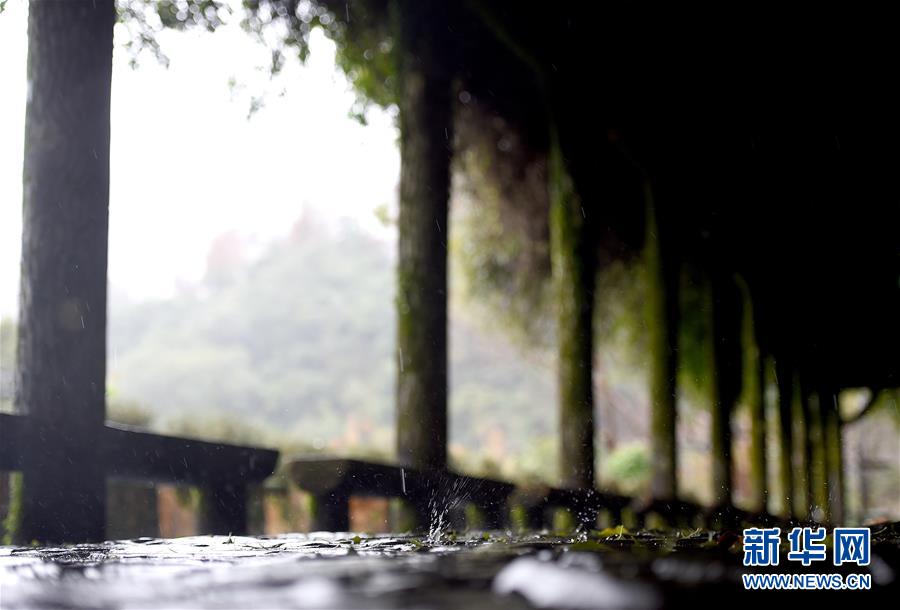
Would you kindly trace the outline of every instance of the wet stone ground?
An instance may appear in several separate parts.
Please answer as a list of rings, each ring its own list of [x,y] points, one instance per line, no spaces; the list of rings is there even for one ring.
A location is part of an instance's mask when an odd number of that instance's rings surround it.
[[[0,547],[0,608],[332,608],[363,609],[392,608],[474,608],[497,609],[546,608],[741,607],[787,595],[794,603],[819,600],[860,603],[868,607],[895,607],[899,592],[900,546],[895,530],[876,533],[871,566],[843,571],[872,574],[872,591],[768,593],[743,590],[740,536],[732,532],[630,533],[610,530],[577,536],[515,536],[502,532],[445,536],[439,543],[411,536],[359,536],[325,533],[262,537],[197,537],[174,539],[143,539],[64,547]],[[842,571],[832,566],[812,566],[809,573]],[[795,571],[799,568],[783,561],[777,572]]]

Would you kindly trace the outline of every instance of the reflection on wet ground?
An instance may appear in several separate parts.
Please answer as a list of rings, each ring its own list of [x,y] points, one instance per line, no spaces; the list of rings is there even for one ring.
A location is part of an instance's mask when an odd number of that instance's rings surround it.
[[[414,536],[369,536],[325,533],[299,534],[274,537],[195,537],[175,539],[141,539],[65,547],[0,547],[0,607],[5,608],[473,608],[613,608],[724,605],[768,594],[742,591],[741,574],[751,569],[742,567],[740,536],[730,532],[683,531],[669,534],[608,530],[580,536],[523,535],[498,532],[445,536],[438,545]],[[844,571],[872,573],[873,591],[843,593],[868,604],[897,600],[900,555],[896,532],[890,531],[875,536],[871,566]],[[810,567],[810,573],[842,571],[830,565]],[[782,562],[779,572],[796,571],[798,567]],[[806,592],[792,594],[819,597],[825,593]]]

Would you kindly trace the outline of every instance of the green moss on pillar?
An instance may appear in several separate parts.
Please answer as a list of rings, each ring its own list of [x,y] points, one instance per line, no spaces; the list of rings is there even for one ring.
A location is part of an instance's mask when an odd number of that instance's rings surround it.
[[[446,468],[447,414],[447,275],[448,209],[452,131],[452,72],[442,45],[447,33],[444,19],[437,12],[449,9],[444,3],[424,3],[407,0],[396,0],[391,4],[397,71],[397,97],[400,109],[400,143],[401,165],[399,196],[398,240],[397,349],[397,437],[398,457],[401,464],[422,468]]]
[[[826,516],[827,520],[838,525],[844,525],[843,455],[842,430],[838,407],[838,397],[834,391],[824,390],[819,392],[822,399],[821,407],[823,414],[825,451],[828,494],[828,510]]]
[[[648,180],[644,185],[646,209],[646,224],[644,254],[646,271],[646,304],[645,311],[649,342],[649,382],[651,409],[651,496],[662,499],[674,499],[677,495],[677,454],[676,435],[677,395],[678,287],[678,260],[668,226],[661,222],[652,186]]]
[[[742,312],[742,342],[744,360],[743,379],[743,402],[747,406],[749,422],[749,446],[750,510],[762,513],[767,510],[768,490],[767,485],[766,440],[765,375],[764,362],[758,340],[752,294],[745,282],[741,282],[743,303]]]
[[[10,545],[16,543],[23,543],[28,542],[20,539],[18,535],[21,530],[22,516],[22,494],[23,478],[21,472],[14,472],[9,474],[9,509],[4,521],[4,526],[5,534],[1,544]]]
[[[794,480],[794,507],[795,515],[799,518],[806,519],[810,518],[812,499],[810,492],[809,469],[809,446],[807,434],[807,409],[801,377],[795,370],[791,408],[793,420],[794,444],[793,465],[796,474]]]
[[[826,455],[824,421],[822,410],[822,398],[820,393],[808,395],[808,418],[807,435],[809,447],[809,473],[811,504],[814,508],[814,517],[819,520],[826,520],[829,512],[829,501],[826,468]]]
[[[730,287],[726,277],[721,271],[712,271],[708,289],[708,310],[710,314],[711,337],[709,343],[709,386],[711,410],[710,426],[713,503],[718,506],[730,505],[732,500],[732,450],[731,415],[736,395],[734,386],[731,354],[733,337],[730,326],[731,310]]]
[[[786,517],[794,517],[794,481],[793,458],[794,449],[793,436],[793,370],[789,359],[783,354],[779,354],[776,359],[776,379],[778,387],[779,428],[778,432],[779,446],[778,473],[782,495],[781,502],[782,513]]]
[[[562,153],[558,138],[553,137],[549,169],[551,250],[552,268],[557,316],[559,415],[560,419],[560,472],[562,485],[571,488],[590,488],[594,486],[594,431],[592,375],[593,369],[593,330],[592,325],[596,266],[594,261],[593,244],[589,238],[588,218]]]

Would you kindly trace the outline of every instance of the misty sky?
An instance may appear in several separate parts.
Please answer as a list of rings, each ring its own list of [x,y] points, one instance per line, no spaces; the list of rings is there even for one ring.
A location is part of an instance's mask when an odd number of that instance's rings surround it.
[[[131,69],[121,44],[127,32],[117,25],[113,75],[109,276],[112,286],[135,299],[165,297],[202,276],[211,240],[226,231],[238,231],[251,251],[288,232],[305,208],[327,219],[354,218],[363,226],[388,238],[391,234],[378,223],[373,210],[384,203],[394,208],[399,165],[395,128],[388,112],[372,110],[365,128],[347,116],[355,96],[334,64],[334,45],[318,32],[311,41],[312,54],[305,67],[294,60],[274,82],[258,67],[266,65],[269,52],[240,29],[236,12],[227,26],[214,34],[165,32],[158,38],[171,62],[167,70],[149,55],[143,56],[138,70]],[[0,19],[0,211],[0,315],[16,315],[21,222],[21,180],[26,81],[27,0],[10,0]],[[266,94],[266,106],[248,120],[250,97]]]

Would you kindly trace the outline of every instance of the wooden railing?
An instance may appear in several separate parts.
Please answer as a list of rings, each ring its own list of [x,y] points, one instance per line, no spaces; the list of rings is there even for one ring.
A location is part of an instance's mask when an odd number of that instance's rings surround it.
[[[405,499],[416,514],[418,525],[426,527],[433,508],[439,510],[444,507],[435,505],[449,498],[460,504],[464,502],[476,506],[482,514],[485,527],[490,529],[504,527],[508,512],[508,498],[516,487],[509,483],[463,475],[446,471],[428,471],[350,459],[311,457],[292,461],[288,466],[291,479],[303,490],[311,494],[314,499],[312,529],[342,531],[349,530],[349,496],[370,496]]]
[[[510,528],[515,508],[528,529],[552,528],[556,510],[565,509],[585,528],[597,527],[599,517],[608,524],[642,528],[657,525],[680,527],[736,527],[742,523],[784,523],[783,519],[767,514],[751,514],[732,507],[711,508],[679,500],[641,500],[595,490],[572,490],[541,486],[524,486],[440,470],[420,470],[360,460],[313,456],[294,459],[286,466],[290,479],[313,498],[312,530],[346,531],[350,530],[350,496],[401,498],[410,507],[418,528],[426,528],[433,513],[470,504],[478,509],[484,529]],[[109,424],[100,429],[99,440],[102,465],[108,477],[191,485],[200,488],[203,497],[200,529],[205,533],[244,533],[247,529],[247,486],[258,484],[274,472],[278,458],[278,451],[154,434],[139,429]],[[26,421],[26,416],[0,414],[0,470],[21,470],[28,448],[42,442],[40,430]]]
[[[99,430],[100,462],[107,476],[153,482],[165,482],[197,486],[202,494],[201,530],[205,533],[226,534],[247,532],[247,486],[259,483],[273,473],[277,464],[278,452],[274,450],[160,435],[130,427],[108,424]],[[0,470],[21,470],[29,450],[48,437],[22,415],[0,414]]]
[[[287,466],[290,478],[298,487],[314,497],[311,530],[346,531],[350,529],[349,501],[351,496],[402,498],[414,509],[420,529],[428,527],[432,509],[440,510],[449,503],[474,505],[482,515],[482,526],[487,529],[506,528],[512,526],[514,509],[524,515],[524,527],[536,530],[553,527],[555,513],[559,508],[568,511],[577,523],[586,528],[597,527],[598,522],[640,528],[649,526],[735,528],[743,524],[767,524],[786,523],[783,519],[767,514],[749,513],[733,507],[712,508],[681,500],[644,500],[593,490],[572,490],[541,486],[517,486],[509,483],[444,471],[424,471],[359,460],[311,456],[292,459]]]

